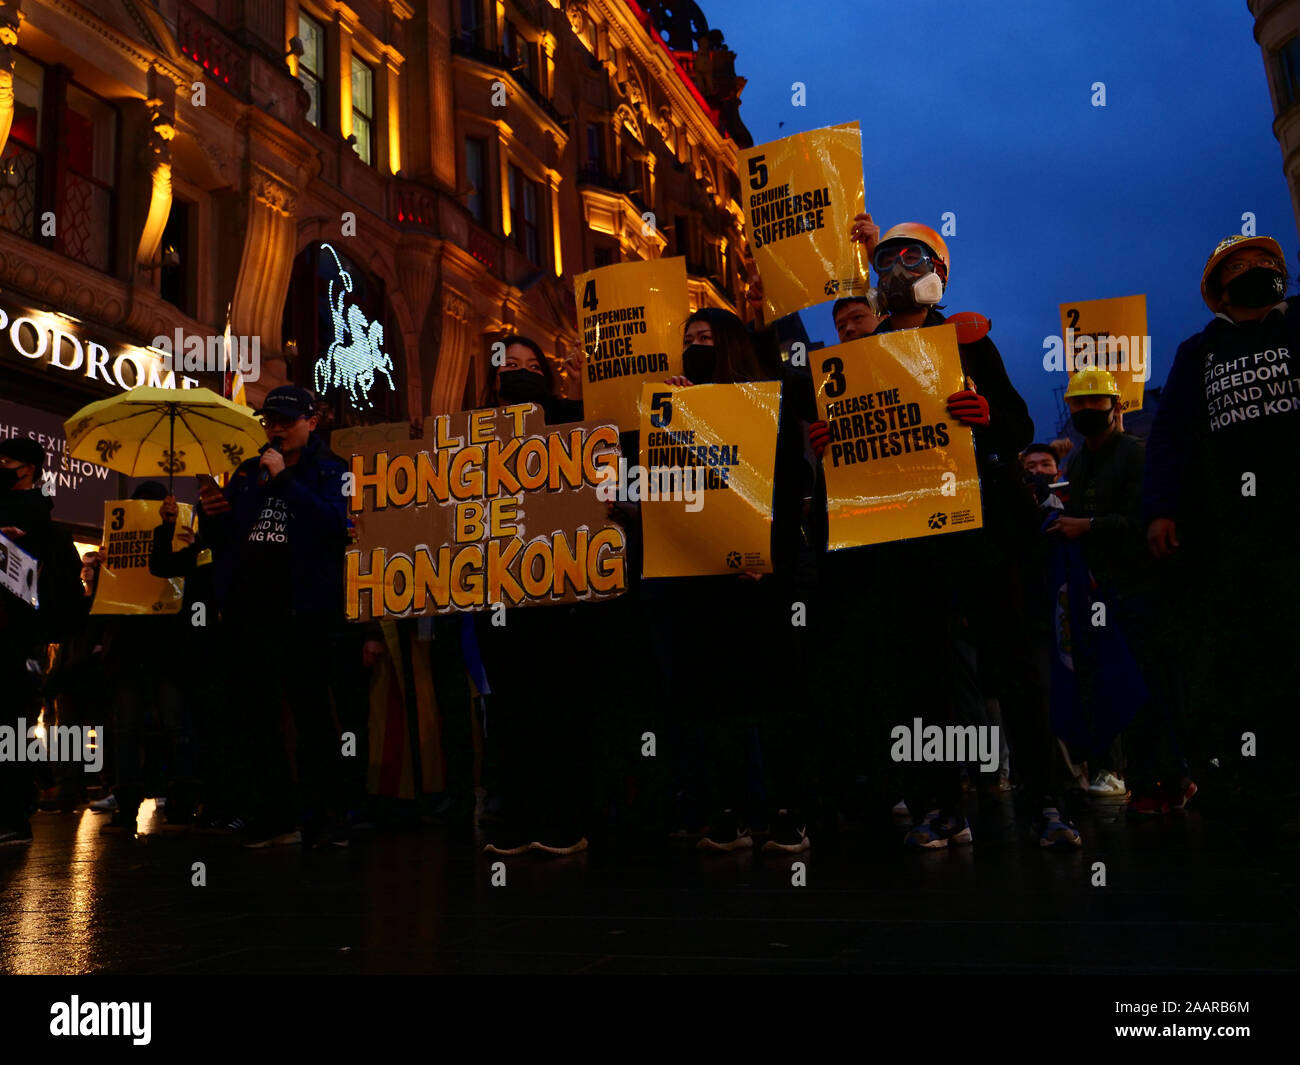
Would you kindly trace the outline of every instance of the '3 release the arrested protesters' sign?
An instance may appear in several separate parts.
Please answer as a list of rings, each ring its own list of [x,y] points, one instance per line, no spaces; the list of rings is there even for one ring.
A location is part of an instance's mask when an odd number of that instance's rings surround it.
[[[566,602],[603,600],[622,594],[626,586],[624,530],[607,516],[607,506],[595,496],[606,464],[618,465],[618,430],[613,424],[585,422],[546,426],[541,408],[528,403],[437,416],[424,422],[424,438],[414,440],[406,423],[336,430],[330,443],[339,454],[350,457],[351,510],[358,540],[346,553],[346,613],[349,620],[428,615]]]
[[[104,506],[104,540],[95,598],[90,612],[95,615],[131,615],[176,614],[181,610],[184,590],[184,578],[163,578],[150,575],[149,561],[154,532],[160,524],[161,501],[152,500],[108,500]],[[178,504],[178,516],[172,541],[174,551],[187,546],[179,537],[180,528],[192,528],[194,519],[193,508],[188,504]]]
[[[681,374],[682,330],[689,303],[685,259],[673,258],[614,264],[579,275],[574,283],[583,336],[584,367],[583,396],[586,416],[596,421],[613,421],[623,431],[634,430],[637,424],[636,404],[644,380],[660,381]]]
[[[868,265],[862,244],[849,240],[853,218],[866,208],[860,128],[857,122],[802,133],[740,152],[744,228],[763,286],[766,316],[769,322],[826,300],[850,296],[865,296],[869,288]]]
[[[822,460],[828,499],[830,550],[981,528],[982,510],[972,431],[947,414],[945,398],[964,387],[955,325],[897,330],[855,340],[817,352],[819,416],[829,424],[830,441]]]
[[[1145,384],[1150,375],[1151,340],[1148,334],[1145,295],[1130,296],[1060,304],[1065,368],[1071,375],[1078,370],[1093,368],[1108,370],[1113,374],[1120,389],[1120,408],[1122,412],[1141,411],[1143,403]]]
[[[773,484],[781,387],[776,381],[746,384],[713,384],[679,388],[658,384],[646,384],[642,396],[643,417],[640,429],[641,505],[644,539],[644,574],[648,577],[693,576],[771,570],[771,539]]]

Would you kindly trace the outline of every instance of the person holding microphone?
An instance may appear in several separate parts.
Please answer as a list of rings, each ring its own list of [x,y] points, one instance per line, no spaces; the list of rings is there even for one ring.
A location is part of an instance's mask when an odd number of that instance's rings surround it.
[[[200,489],[201,534],[212,550],[214,594],[227,644],[226,661],[242,663],[239,698],[231,700],[231,712],[241,713],[248,771],[231,775],[247,789],[239,808],[249,813],[245,845],[254,848],[299,843],[346,846],[339,789],[346,777],[326,666],[343,629],[344,553],[348,541],[347,500],[343,487],[346,464],[315,434],[318,418],[310,391],[287,384],[269,392],[260,411],[268,442],[259,455],[241,464],[223,490],[210,483]],[[280,730],[287,719],[293,723],[292,747]],[[295,802],[290,765],[296,765],[298,792]]]

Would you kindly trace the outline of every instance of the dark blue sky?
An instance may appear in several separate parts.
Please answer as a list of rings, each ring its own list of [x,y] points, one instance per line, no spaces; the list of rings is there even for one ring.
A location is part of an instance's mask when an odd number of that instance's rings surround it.
[[[1241,229],[1243,211],[1255,212],[1257,232],[1277,236],[1295,273],[1298,234],[1282,170],[1264,67],[1245,0],[1089,0],[1085,3],[978,1],[969,3],[811,5],[754,0],[699,0],[711,26],[722,30],[746,79],[740,112],[758,144],[798,131],[856,120],[863,126],[867,208],[882,226],[914,219],[938,229],[943,211],[956,212],[956,235],[948,239],[954,267],[944,306],[985,313],[1014,383],[1029,404],[1041,439],[1056,427],[1055,388],[1064,378],[1042,370],[1043,337],[1059,333],[1059,303],[1146,292],[1154,365],[1148,386],[1164,383],[1177,343],[1202,328],[1210,316],[1199,296],[1200,271],[1217,240]],[[803,313],[812,338],[836,342],[828,304]],[[791,84],[806,83],[806,107],[791,106]],[[1106,107],[1092,107],[1092,83],[1106,83]]]

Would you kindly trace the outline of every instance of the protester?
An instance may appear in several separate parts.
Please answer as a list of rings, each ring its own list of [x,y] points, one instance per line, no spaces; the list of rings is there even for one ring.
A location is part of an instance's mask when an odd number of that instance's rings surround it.
[[[494,621],[493,610],[478,615],[476,628],[487,685],[487,744],[500,746],[504,811],[502,822],[488,827],[486,853],[516,856],[529,851],[568,856],[588,849],[593,786],[591,747],[593,720],[603,697],[594,680],[598,646],[609,622],[609,604],[566,604],[517,607]],[[557,396],[554,372],[540,345],[518,334],[505,337],[502,365],[493,367],[481,407],[533,402],[541,408],[549,425],[582,419],[582,403]]]
[[[343,560],[347,539],[347,497],[344,493],[345,464],[314,433],[318,423],[312,396],[304,389],[285,384],[268,393],[260,412],[269,442],[258,457],[244,461],[223,490],[209,484],[200,491],[201,535],[212,545],[215,593],[226,641],[223,661],[238,670],[244,697],[229,708],[246,742],[246,765],[232,767],[231,777],[245,788],[239,807],[250,815],[244,845],[255,848],[302,843],[312,846],[349,844],[340,785],[347,775],[338,727],[332,715],[328,670],[321,668],[322,657],[331,654],[343,616]],[[292,747],[283,728],[282,707],[292,725]],[[291,766],[298,770],[295,802]]]
[[[807,658],[806,629],[790,626],[792,604],[796,601],[798,559],[804,539],[802,517],[813,477],[805,460],[803,420],[811,413],[811,380],[801,368],[785,366],[781,372],[783,398],[776,445],[770,574],[658,579],[646,592],[657,620],[652,629],[663,643],[657,654],[664,668],[663,702],[668,718],[668,755],[675,791],[675,833],[699,837],[699,848],[731,852],[753,846],[755,828],[768,830],[764,849],[798,853],[810,847],[807,819],[814,786],[809,744],[815,723],[800,711],[805,685],[799,680]],[[665,382],[677,386],[747,383],[765,378],[758,345],[774,343],[770,331],[750,335],[736,316],[716,308],[701,308],[688,316],[684,329],[683,373]],[[758,648],[778,638],[784,642],[779,664],[723,669],[708,640],[672,640],[679,619],[688,615],[699,632],[729,631],[736,647]]]
[[[196,778],[189,796],[178,794],[174,787],[169,791],[166,818],[174,823],[201,808],[199,827],[205,830],[223,831],[240,816],[234,805],[230,768],[240,763],[237,750],[246,740],[234,731],[226,705],[244,695],[224,682],[217,670],[193,670],[193,663],[219,661],[223,651],[219,614],[215,600],[213,553],[206,539],[189,527],[177,527],[179,508],[174,496],[167,494],[164,499],[151,543],[149,569],[152,576],[185,581],[181,608],[175,617],[158,620],[166,624],[165,638],[155,645],[152,653],[164,668],[179,669],[175,676],[191,735],[193,772]]]
[[[1033,430],[1024,402],[1012,386],[986,326],[958,339],[966,387],[946,398],[950,415],[973,429],[984,504],[983,531],[828,554],[823,579],[826,590],[840,601],[827,612],[840,643],[862,637],[876,653],[889,689],[879,690],[882,717],[908,707],[932,724],[950,723],[970,681],[956,641],[960,627],[977,649],[978,687],[986,698],[998,698],[1012,732],[1011,745],[1023,772],[1022,802],[1034,808],[1035,837],[1044,844],[1078,845],[1078,832],[1061,816],[1047,779],[1051,742],[1041,705],[1031,697],[1020,651],[1026,620],[1020,610],[1016,571],[1026,507],[1032,507],[1021,484],[1015,458]],[[936,308],[949,280],[949,252],[943,239],[928,227],[909,222],[886,231],[871,255],[889,315],[875,333],[943,324],[946,319]],[[930,849],[970,841],[973,835],[960,803],[960,781],[955,767],[923,767],[910,772],[908,807],[915,813],[928,811],[905,837],[906,845]],[[829,426],[819,421],[809,432],[819,457],[829,442]],[[876,720],[876,736],[888,735],[892,718]],[[854,654],[851,643],[838,649],[845,660]],[[932,640],[916,640],[912,634],[924,631],[934,634]]]
[[[1113,375],[1101,369],[1082,369],[1072,376],[1064,396],[1075,428],[1084,438],[1083,447],[1074,455],[1067,472],[1071,490],[1065,511],[1046,527],[1047,534],[1081,542],[1088,569],[1115,614],[1106,623],[1117,625],[1131,646],[1143,635],[1147,622],[1147,578],[1140,518],[1143,454],[1141,442],[1118,427],[1120,389]],[[1107,798],[1127,798],[1123,744],[1117,732],[1107,746],[1078,751],[1078,757],[1086,760],[1092,777],[1087,790],[1090,795]],[[1089,692],[1089,701],[1115,701],[1115,691]],[[1077,674],[1084,667],[1078,655],[1074,659]],[[1102,708],[1094,706],[1093,720],[1098,719]]]
[[[1049,483],[1056,480],[1059,475],[1058,456],[1052,445],[1035,442],[1026,447],[1021,453],[1021,461],[1023,468],[1032,475],[1041,475],[1050,479]]]
[[[40,489],[46,454],[39,442],[21,436],[0,441],[0,531],[9,541],[38,562],[37,609],[5,588],[0,589],[0,724],[15,730],[16,742],[27,743],[28,730],[35,726],[41,709],[43,674],[47,645],[69,636],[84,613],[84,592],[79,579],[80,561],[69,535],[52,522],[52,499]],[[29,843],[32,838],[29,817],[32,811],[34,793],[32,765],[9,757],[0,760],[0,845]]]
[[[193,665],[181,615],[141,616],[116,615],[102,618],[104,671],[112,695],[113,717],[108,743],[113,750],[114,807],[112,819],[100,830],[107,834],[135,834],[140,806],[148,796],[163,801],[165,822],[186,825],[193,815],[197,782],[191,716],[193,704],[190,694]],[[168,489],[158,481],[145,481],[132,492],[132,500],[163,501]]]
[[[1266,842],[1272,840],[1279,825],[1293,815],[1297,719],[1292,710],[1300,672],[1293,642],[1300,623],[1300,559],[1292,542],[1300,501],[1294,482],[1293,442],[1300,417],[1294,382],[1300,371],[1300,309],[1285,295],[1288,278],[1283,250],[1272,237],[1232,235],[1219,243],[1208,259],[1201,278],[1201,295],[1215,317],[1205,328],[1178,346],[1148,442],[1143,508],[1149,549],[1163,569],[1177,567],[1183,588],[1194,582],[1194,591],[1171,601],[1170,610],[1185,628],[1181,664],[1191,675],[1195,727],[1205,760],[1212,758],[1232,775]]]

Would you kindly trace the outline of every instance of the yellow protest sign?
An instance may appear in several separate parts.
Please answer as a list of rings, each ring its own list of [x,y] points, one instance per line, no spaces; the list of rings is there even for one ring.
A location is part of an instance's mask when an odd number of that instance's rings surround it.
[[[1071,375],[1079,369],[1096,368],[1108,370],[1115,376],[1120,389],[1120,408],[1122,412],[1142,410],[1145,382],[1150,377],[1151,339],[1148,334],[1145,294],[1060,304],[1061,325],[1065,357],[1065,368]]]
[[[955,325],[900,330],[862,338],[817,352],[819,416],[829,425],[830,441],[822,460],[827,488],[830,550],[982,528],[982,507],[972,431],[947,414],[946,397],[965,387]]]
[[[682,331],[689,304],[685,259],[673,258],[614,264],[579,275],[574,282],[583,336],[584,368],[583,395],[585,417],[597,421],[614,421],[623,432],[637,427],[637,400],[644,380],[660,381],[681,374]]]
[[[613,424],[586,422],[546,425],[541,407],[528,403],[433,416],[424,422],[422,438],[413,439],[407,422],[335,430],[330,445],[349,461],[355,491],[349,502],[358,540],[345,551],[346,615],[350,621],[494,610],[547,604],[600,601],[622,595],[626,587],[626,535],[596,495],[606,467],[619,456],[618,430]]]
[[[829,299],[865,295],[869,286],[868,264],[862,244],[849,240],[853,217],[865,209],[861,132],[856,122],[798,134],[740,152],[745,234],[763,284],[766,317],[768,322]]]
[[[773,483],[781,389],[778,381],[746,384],[711,384],[683,388],[646,384],[641,395],[640,466],[629,471],[625,461],[619,465],[619,497],[641,502],[645,577],[695,576],[753,571],[770,572]]]
[[[154,531],[160,523],[161,502],[145,500],[110,500],[105,503],[104,530],[105,534],[95,598],[91,610],[93,615],[177,614],[182,606],[184,583],[183,578],[162,578],[151,576],[148,566]],[[195,515],[190,504],[178,504],[179,513],[172,541],[173,550],[183,549],[187,544],[178,536],[181,529],[192,529]]]

